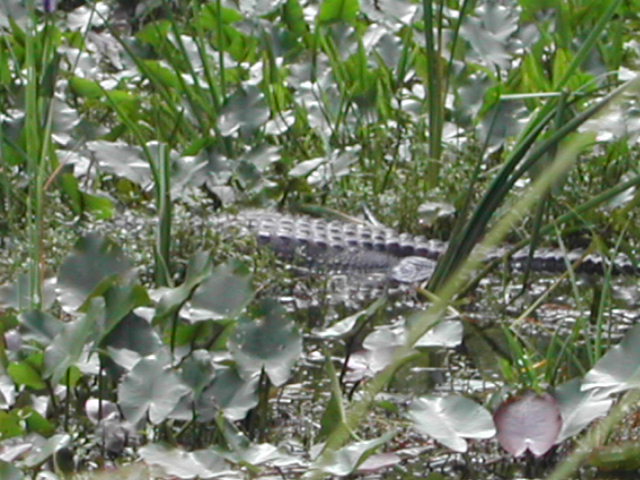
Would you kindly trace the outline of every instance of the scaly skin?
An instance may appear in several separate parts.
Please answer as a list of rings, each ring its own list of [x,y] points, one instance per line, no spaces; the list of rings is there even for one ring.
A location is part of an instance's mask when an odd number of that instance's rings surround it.
[[[385,272],[393,280],[405,283],[421,282],[428,279],[432,274],[437,259],[446,251],[447,243],[439,240],[430,240],[422,236],[399,233],[389,228],[370,224],[321,219],[305,216],[285,214],[267,210],[246,210],[234,215],[226,215],[218,218],[216,223],[221,226],[232,226],[244,229],[257,236],[259,243],[268,245],[285,258],[304,257],[310,264],[321,265],[337,271],[368,271]],[[542,250],[535,253],[531,265],[532,271],[559,272],[566,270],[566,260],[572,263],[584,256],[582,251],[562,252],[558,250]],[[578,272],[589,274],[601,274],[606,266],[601,257],[590,254],[584,258],[577,268]],[[616,274],[637,274],[637,270],[626,257],[621,256],[613,262],[612,272]],[[529,252],[524,248],[511,257],[510,264],[517,269],[525,267]],[[495,249],[486,253],[485,258],[489,261],[503,257],[505,249]]]

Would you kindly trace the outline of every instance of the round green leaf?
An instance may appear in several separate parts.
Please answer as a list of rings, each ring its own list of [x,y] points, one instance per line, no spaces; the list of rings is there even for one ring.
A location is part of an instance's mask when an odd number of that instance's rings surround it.
[[[71,311],[78,309],[85,302],[87,298],[101,283],[110,277],[123,274],[131,269],[130,262],[116,245],[108,240],[96,234],[91,234],[80,239],[75,246],[73,252],[66,258],[61,267],[58,276],[58,284],[57,289],[58,299],[66,310]]]
[[[228,347],[244,375],[250,377],[264,369],[273,384],[277,386],[283,384],[289,377],[291,369],[302,352],[302,337],[294,323],[287,315],[283,308],[275,301],[267,299],[262,301],[253,313],[253,317],[242,317]]]
[[[183,396],[189,393],[189,389],[181,382],[177,374],[170,369],[162,355],[151,355],[140,360],[128,374],[124,377],[118,388],[118,403],[128,421],[134,424],[141,420],[148,411],[150,421],[154,424],[158,424],[168,417]]]
[[[444,445],[458,452],[466,452],[468,443],[463,438],[491,438],[496,432],[491,415],[485,408],[471,400],[461,396],[455,395],[440,397],[430,395],[418,398],[412,404],[409,411],[409,416],[417,430],[434,438]]]
[[[253,297],[254,293],[251,287],[251,278],[245,267],[238,262],[230,262],[216,267],[208,278],[197,287],[186,310],[182,312],[192,322],[213,319],[222,319],[235,317],[246,307]]]

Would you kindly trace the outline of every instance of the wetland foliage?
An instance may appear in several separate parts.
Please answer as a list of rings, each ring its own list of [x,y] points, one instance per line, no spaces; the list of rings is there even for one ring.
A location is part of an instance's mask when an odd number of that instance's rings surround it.
[[[640,469],[637,418],[640,354],[637,278],[616,278],[609,262],[621,253],[635,265],[638,251],[638,138],[639,3],[619,0],[532,1],[302,0],[106,0],[2,1],[0,12],[0,478],[172,478],[588,478],[597,473]],[[236,238],[219,213],[257,207],[324,215],[366,216],[403,231],[449,241],[430,280],[421,285],[363,287],[359,279],[300,271],[248,238]],[[602,258],[603,275],[582,277],[566,255],[566,271],[542,277],[482,263],[482,252],[505,242],[531,251],[550,245],[564,252],[577,247]]]

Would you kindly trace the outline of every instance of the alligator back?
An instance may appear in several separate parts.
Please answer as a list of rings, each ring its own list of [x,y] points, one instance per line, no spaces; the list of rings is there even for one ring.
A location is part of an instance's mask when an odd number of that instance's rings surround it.
[[[390,278],[402,282],[413,282],[426,280],[432,275],[436,259],[446,251],[447,243],[439,240],[430,240],[422,236],[399,233],[392,229],[367,223],[323,219],[306,216],[285,214],[267,210],[246,210],[234,215],[218,217],[216,224],[223,226],[231,225],[255,234],[260,244],[268,245],[278,254],[288,259],[303,258],[312,264],[325,266],[332,270],[345,271],[374,271],[387,273]],[[614,274],[636,274],[638,269],[626,257],[620,256],[610,265],[598,255],[586,255],[581,251],[564,252],[559,250],[542,249],[536,252],[531,260],[531,270],[546,272],[560,272],[565,270],[568,263],[578,262],[577,272],[589,274],[600,274],[609,266]],[[511,256],[510,265],[517,270],[525,267],[529,261],[529,254],[525,248]],[[485,253],[487,262],[505,256],[506,249],[495,249]]]

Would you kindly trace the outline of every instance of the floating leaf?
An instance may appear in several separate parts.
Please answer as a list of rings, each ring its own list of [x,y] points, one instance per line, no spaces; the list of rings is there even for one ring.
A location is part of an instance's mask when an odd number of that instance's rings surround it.
[[[122,380],[118,387],[118,404],[127,420],[134,424],[141,420],[148,411],[150,421],[154,424],[158,424],[168,417],[183,396],[189,393],[189,389],[180,380],[178,376],[170,367],[163,355],[151,355],[140,360],[134,367]]]
[[[83,78],[78,76],[74,76],[69,79],[69,85],[76,95],[92,99],[97,99],[102,98],[104,91],[98,83],[93,80]]]
[[[26,274],[20,274],[14,283],[0,285],[0,306],[10,307],[18,311],[23,311],[32,308],[31,299],[29,293],[29,276]],[[49,308],[55,300],[55,290],[56,278],[49,278],[44,281],[43,290],[43,297],[41,300],[41,307],[45,309]]]
[[[562,425],[562,419],[558,402],[548,393],[538,395],[534,392],[527,392],[526,394],[512,398],[502,404],[495,413],[494,419],[498,432],[498,439],[503,448],[516,457],[528,450],[536,456],[540,456],[547,452],[557,441]]]
[[[204,252],[197,252],[189,261],[185,278],[183,283],[176,288],[168,289],[164,291],[156,308],[156,319],[161,319],[169,317],[179,310],[191,295],[194,288],[210,275],[213,268],[210,255]]]
[[[102,298],[96,298],[91,301],[88,312],[80,319],[67,323],[59,334],[54,338],[52,342],[45,351],[45,376],[50,376],[53,383],[57,385],[69,368],[78,362],[83,352],[95,339],[98,324],[104,322],[104,302]]]
[[[506,67],[512,56],[507,49],[509,38],[517,31],[519,18],[516,10],[507,6],[487,4],[478,9],[479,17],[467,16],[460,31],[461,36],[467,40],[471,46],[479,55],[487,66],[492,66]]]
[[[250,86],[243,90],[239,90],[231,96],[223,108],[223,112],[219,119],[219,125],[220,133],[224,136],[228,136],[233,134],[240,130],[254,130],[265,123],[269,118],[269,109],[263,93],[256,86]]]
[[[26,425],[17,410],[11,410],[10,412],[0,411],[0,439],[6,439],[20,436],[24,434]]]
[[[313,466],[313,467],[331,475],[344,476],[354,473],[360,465],[380,447],[388,442],[395,434],[395,432],[389,432],[382,436],[371,440],[353,443],[335,451],[326,451]]]
[[[183,381],[192,391],[195,396],[199,395],[206,387],[210,385],[215,375],[211,353],[205,350],[200,349],[192,352],[190,356],[185,359],[181,366],[181,377]]]
[[[88,142],[87,146],[96,158],[101,168],[110,173],[129,180],[137,185],[145,186],[151,183],[151,170],[149,164],[144,158],[141,148],[121,142],[110,142],[102,140]]]
[[[462,344],[463,328],[460,321],[444,320],[431,329],[416,342],[415,347],[441,347],[452,348]]]
[[[417,430],[432,437],[444,445],[458,452],[467,452],[467,444],[464,438],[489,438],[495,435],[495,429],[491,415],[484,407],[467,398],[456,395],[452,395],[445,397],[438,397],[429,395],[421,397],[412,402],[409,411],[409,416]]]
[[[107,400],[101,400],[97,398],[90,398],[86,400],[84,407],[87,417],[95,426],[105,419],[114,418],[119,418],[120,414],[116,404]]]
[[[24,407],[19,410],[19,416],[22,422],[24,422],[27,431],[39,434],[45,437],[48,437],[54,434],[56,430],[56,426],[44,417],[32,407]]]
[[[69,446],[71,444],[72,440],[71,436],[67,434],[57,434],[47,439],[43,444],[35,445],[31,452],[24,461],[24,464],[29,467],[33,467],[41,464],[50,458],[58,451]]]
[[[19,310],[23,310],[31,307],[31,303],[29,283],[29,279],[28,275],[24,274],[22,275],[18,275],[14,284],[6,284],[0,285],[0,306],[9,307]]]
[[[148,465],[163,472],[162,478],[170,478],[191,479],[200,478],[213,479],[218,478],[227,479],[236,479],[240,477],[231,471],[225,459],[212,449],[188,452],[178,448],[170,448],[164,445],[150,444],[140,448],[139,453],[143,461]]]
[[[150,305],[151,301],[145,288],[136,284],[127,283],[125,284],[113,284],[108,288],[104,294],[105,304],[105,320],[104,331],[100,334],[107,335],[129,314],[136,308]]]
[[[269,299],[261,301],[253,313],[253,317],[244,317],[240,319],[237,329],[230,342],[229,349],[241,370],[248,378],[260,372],[263,368],[273,384],[277,386],[282,385],[289,377],[290,371],[302,352],[302,338],[294,323],[278,303]]]
[[[234,463],[242,465],[250,465],[256,467],[266,463],[275,465],[280,462],[286,465],[291,465],[292,461],[296,463],[300,463],[300,459],[283,453],[274,445],[267,443],[255,444],[251,443],[245,438],[237,439],[228,443],[231,447],[229,451],[222,453],[227,460]],[[225,436],[225,440],[229,440],[229,431]]]
[[[600,396],[598,390],[592,390],[586,391],[581,388],[582,384],[580,379],[573,379],[556,388],[554,396],[558,402],[562,417],[563,424],[556,443],[558,443],[577,434],[597,418],[605,416],[609,410],[613,402],[611,398]]]
[[[100,344],[101,347],[108,347],[110,354],[116,350],[121,350],[125,349],[131,352],[135,352],[142,357],[150,355],[159,350],[163,343],[158,333],[148,321],[133,313],[130,313],[123,318],[110,332],[101,339]]]
[[[62,190],[65,194],[70,206],[73,208],[74,212],[79,215],[85,212],[89,212],[98,219],[108,219],[112,218],[115,212],[115,207],[112,201],[106,197],[92,194],[82,191],[80,187],[80,182],[77,177],[70,173],[63,173],[58,178],[59,183]]]
[[[331,153],[329,157],[310,173],[307,179],[308,182],[313,185],[323,186],[331,184],[338,178],[348,175],[354,169],[350,168],[359,160],[359,147],[346,147],[343,151]]]
[[[172,89],[180,89],[181,81],[177,74],[172,70],[163,65],[164,64],[156,60],[145,60],[143,63],[145,72],[154,82],[165,88]]]
[[[405,344],[405,334],[404,330],[398,329],[388,326],[382,326],[377,328],[366,337],[363,342],[363,346],[368,353],[368,357],[370,364],[368,368],[374,372],[382,371],[385,368],[393,361],[397,349]]]
[[[73,251],[64,261],[59,271],[57,289],[58,299],[68,312],[78,309],[92,292],[103,282],[114,276],[122,275],[131,270],[131,263],[117,246],[108,240],[97,235],[92,234],[81,238],[76,244]]]
[[[242,378],[234,367],[217,369],[214,381],[203,393],[197,406],[198,418],[212,419],[221,409],[225,417],[231,421],[235,421],[244,419],[249,410],[255,407],[258,403],[258,393],[257,391],[258,377],[247,379]]]
[[[640,387],[640,325],[634,325],[625,335],[622,341],[608,351],[584,377],[582,389],[587,390],[598,388],[605,389],[610,393],[618,392]]]
[[[213,319],[223,319],[237,317],[253,298],[254,293],[251,287],[251,277],[243,264],[239,262],[230,262],[215,268],[209,277],[196,288],[186,310],[183,314],[192,322]]]
[[[363,462],[359,466],[358,473],[369,473],[367,474],[378,473],[387,470],[400,464],[403,460],[400,456],[394,453],[377,453],[370,456]]]
[[[293,177],[301,177],[309,175],[312,172],[317,169],[322,165],[326,163],[326,159],[324,157],[320,157],[299,162],[289,171],[289,175]]]
[[[330,339],[343,338],[350,335],[377,312],[386,304],[386,297],[380,297],[366,308],[335,323],[331,326],[323,330],[317,330],[312,333],[320,338]]]
[[[292,127],[296,120],[295,113],[291,110],[287,111],[280,112],[267,122],[265,126],[265,133],[269,135],[280,135],[284,133]]]
[[[27,339],[32,338],[41,343],[47,344],[51,342],[56,335],[60,332],[64,325],[62,321],[51,315],[42,311],[37,310],[33,310],[20,314],[20,320],[21,324],[28,329],[28,333],[24,335]]]

